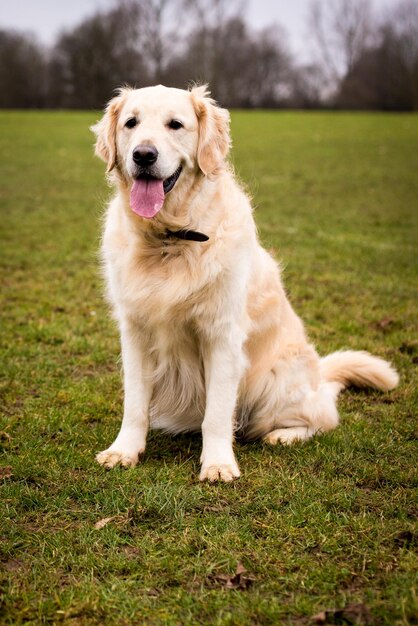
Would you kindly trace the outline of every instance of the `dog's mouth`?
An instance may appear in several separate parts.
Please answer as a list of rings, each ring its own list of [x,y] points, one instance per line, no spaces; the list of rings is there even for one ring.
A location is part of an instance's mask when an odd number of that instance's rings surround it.
[[[168,193],[172,190],[176,183],[180,175],[182,170],[182,166],[179,166],[175,172],[169,177],[163,181],[163,186],[165,195],[166,194]]]
[[[142,217],[149,219],[153,218],[159,211],[164,203],[165,195],[171,191],[175,185],[182,171],[182,166],[179,166],[172,175],[165,179],[160,179],[156,178],[146,171],[139,174],[135,179],[130,192],[130,204],[131,208],[134,212]]]

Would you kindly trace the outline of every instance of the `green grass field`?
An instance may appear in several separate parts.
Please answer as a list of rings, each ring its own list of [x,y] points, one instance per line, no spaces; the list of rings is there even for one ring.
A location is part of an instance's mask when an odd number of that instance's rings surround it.
[[[199,437],[151,434],[144,462],[135,469],[106,472],[93,457],[111,442],[119,427],[122,403],[118,336],[103,300],[97,258],[102,207],[109,193],[104,181],[104,164],[93,158],[89,125],[98,117],[93,113],[4,112],[0,114],[1,206],[1,361],[0,562],[1,624],[131,625],[309,625],[321,610],[323,623],[395,625],[418,624],[415,598],[417,526],[416,471],[417,360],[418,116],[407,115],[262,112],[237,112],[233,114],[234,165],[253,195],[261,238],[283,263],[285,281],[293,303],[322,354],[340,348],[367,349],[394,362],[402,375],[400,388],[389,394],[349,390],[340,398],[341,424],[336,431],[291,448],[237,444],[237,454],[243,477],[230,486],[198,483]],[[233,577],[240,562],[248,573]],[[103,518],[111,518],[101,530],[94,527]]]

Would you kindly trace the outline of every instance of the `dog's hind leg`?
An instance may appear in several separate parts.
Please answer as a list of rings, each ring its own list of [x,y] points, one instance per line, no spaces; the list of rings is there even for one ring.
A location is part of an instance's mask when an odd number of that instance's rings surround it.
[[[297,441],[304,441],[316,434],[323,433],[332,430],[338,425],[339,417],[336,405],[336,398],[343,385],[339,383],[322,383],[317,390],[310,390],[304,397],[299,406],[288,409],[274,420],[276,428],[275,428],[263,436],[263,440],[270,444],[274,444],[281,443],[285,445],[290,445]]]
[[[263,437],[263,440],[267,443],[274,445],[280,442],[285,445],[290,445],[297,441],[303,441],[309,439],[314,433],[310,427],[306,426],[298,426],[294,427],[290,427],[275,429]]]

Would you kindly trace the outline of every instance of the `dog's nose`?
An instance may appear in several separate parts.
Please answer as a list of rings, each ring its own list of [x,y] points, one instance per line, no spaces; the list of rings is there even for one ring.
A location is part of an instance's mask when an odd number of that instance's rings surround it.
[[[133,160],[137,165],[145,167],[153,164],[157,160],[158,156],[158,150],[154,146],[150,145],[140,144],[134,149],[133,154]]]

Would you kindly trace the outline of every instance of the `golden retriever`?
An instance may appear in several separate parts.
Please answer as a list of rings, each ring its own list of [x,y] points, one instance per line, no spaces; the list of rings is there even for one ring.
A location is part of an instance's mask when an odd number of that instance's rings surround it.
[[[117,190],[107,209],[102,246],[102,255],[109,299],[120,328],[124,381],[124,411],[121,429],[112,446],[97,455],[97,461],[106,467],[135,465],[145,448],[149,426],[173,433],[202,430],[201,480],[230,481],[240,475],[233,448],[235,432],[249,439],[261,438],[270,443],[288,444],[334,428],[338,425],[337,394],[350,383],[389,391],[398,384],[398,375],[388,362],[364,352],[342,351],[320,358],[286,297],[277,263],[259,244],[249,198],[238,183],[227,160],[230,147],[229,114],[212,100],[205,86],[194,87],[189,91],[159,86],[140,89],[123,88],[109,103],[103,117],[92,129],[97,135],[96,154],[107,163],[107,172]]]

